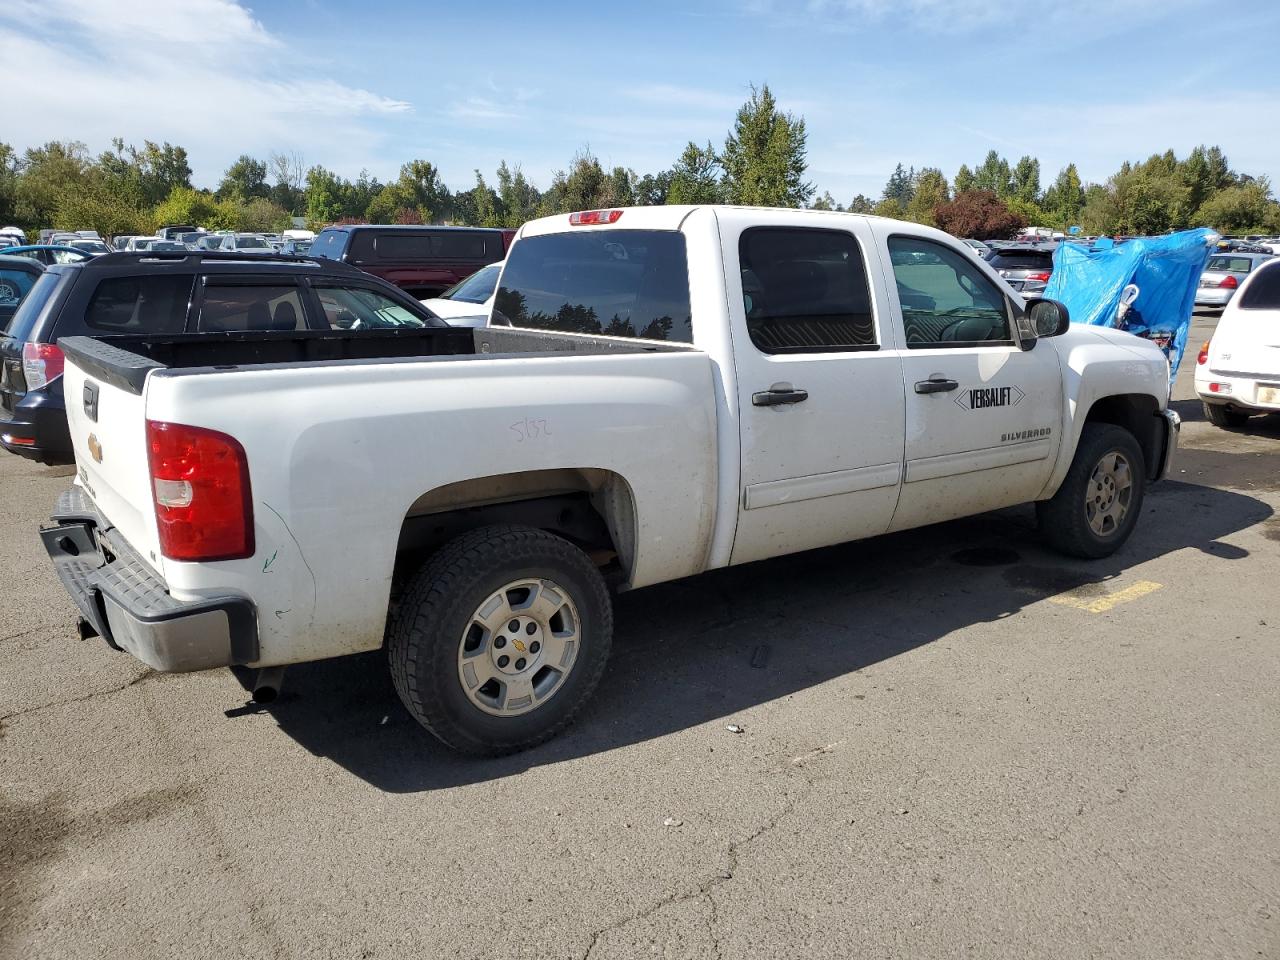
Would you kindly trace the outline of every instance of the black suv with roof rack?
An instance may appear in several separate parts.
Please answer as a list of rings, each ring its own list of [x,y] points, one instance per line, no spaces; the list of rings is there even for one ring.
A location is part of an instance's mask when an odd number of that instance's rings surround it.
[[[53,265],[38,278],[0,336],[0,446],[16,454],[51,465],[74,463],[62,390],[63,355],[56,342],[65,336],[88,336],[108,341],[117,336],[284,338],[306,331],[405,330],[448,325],[399,288],[337,261],[305,257],[241,255],[211,252],[162,254],[145,252],[107,254],[82,263]]]

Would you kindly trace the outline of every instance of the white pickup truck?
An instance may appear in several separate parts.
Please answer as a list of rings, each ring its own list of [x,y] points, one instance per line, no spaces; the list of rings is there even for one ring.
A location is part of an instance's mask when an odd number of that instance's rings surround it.
[[[564,728],[598,682],[611,644],[610,592],[1034,501],[1047,539],[1075,556],[1105,557],[1133,532],[1147,484],[1165,474],[1178,437],[1166,359],[1154,345],[1119,331],[1069,325],[1061,304],[1023,301],[949,235],[911,223],[816,211],[677,206],[573,213],[526,223],[504,264],[490,328],[361,330],[138,340],[65,339],[65,392],[79,475],[42,538],[82,616],[81,628],[163,671],[241,664],[260,669],[265,698],[283,665],[386,647],[396,687],[412,716],[452,748],[481,754],[520,750]],[[263,298],[290,295],[318,311],[305,278],[288,277],[263,287]]]

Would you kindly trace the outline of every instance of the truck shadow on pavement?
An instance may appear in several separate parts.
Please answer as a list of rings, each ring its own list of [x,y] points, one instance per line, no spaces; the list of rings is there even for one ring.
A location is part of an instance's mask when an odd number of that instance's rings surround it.
[[[1137,531],[1121,553],[1096,563],[1064,558],[1040,546],[1031,507],[1017,508],[937,526],[758,563],[622,595],[617,599],[613,656],[593,700],[570,729],[552,742],[516,756],[494,759],[464,758],[448,752],[410,718],[395,695],[382,653],[291,667],[280,700],[267,708],[284,733],[376,787],[393,793],[424,791],[503,778],[536,767],[616,749],[703,724],[733,721],[739,712],[907,652],[966,627],[1015,615],[1023,608],[1067,590],[1108,592],[1105,582],[1146,561],[1190,548],[1229,564],[1249,556],[1248,550],[1219,540],[1269,518],[1273,511],[1265,502],[1241,494],[1174,480],[1150,489]],[[1219,461],[1238,455],[1192,450],[1175,467],[1174,473],[1226,469]],[[1280,476],[1280,462],[1266,455],[1272,479]]]

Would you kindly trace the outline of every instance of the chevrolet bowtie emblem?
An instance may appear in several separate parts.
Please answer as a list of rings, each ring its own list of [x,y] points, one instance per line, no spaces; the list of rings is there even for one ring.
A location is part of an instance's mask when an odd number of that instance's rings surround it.
[[[513,644],[519,652],[523,653],[526,652],[526,647],[523,641],[517,639],[513,639]]]
[[[88,438],[87,443],[88,449],[95,462],[101,463],[103,459],[103,454],[102,447],[96,435],[91,433]]]

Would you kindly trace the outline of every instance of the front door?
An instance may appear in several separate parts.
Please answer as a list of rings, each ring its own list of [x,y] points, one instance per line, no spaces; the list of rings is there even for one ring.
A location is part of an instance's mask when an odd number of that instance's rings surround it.
[[[1049,477],[1060,442],[1063,400],[1060,366],[1053,343],[1045,342],[1026,352],[1020,348],[1014,323],[1016,308],[996,283],[970,256],[949,244],[909,234],[894,234],[892,225],[877,225],[893,283],[889,294],[901,326],[906,405],[906,442],[904,482],[891,529],[903,529],[1034,500]]]
[[[886,302],[872,237],[865,221],[843,221],[840,227],[751,227],[752,215],[737,211],[719,211],[736,371],[742,458],[739,520],[730,562],[738,563],[884,533],[893,512],[901,477],[904,406],[901,365],[888,318],[877,313],[874,304]]]

